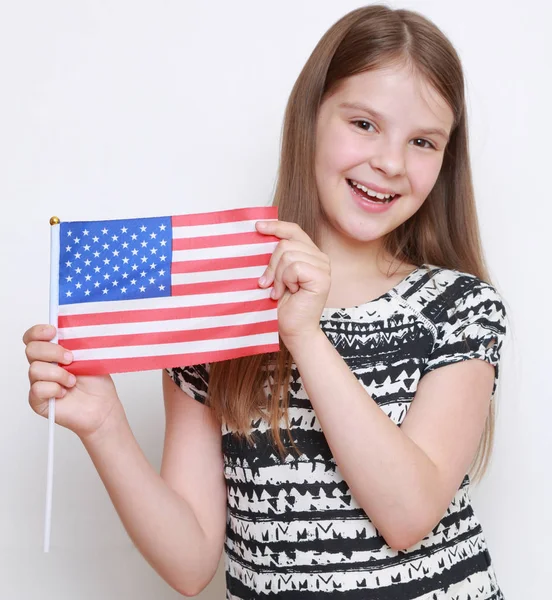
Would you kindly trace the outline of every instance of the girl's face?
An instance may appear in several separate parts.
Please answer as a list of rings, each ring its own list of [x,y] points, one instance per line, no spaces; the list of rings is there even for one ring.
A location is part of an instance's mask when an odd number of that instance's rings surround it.
[[[335,243],[344,242],[349,246],[369,242],[380,245],[386,235],[413,215],[421,206],[436,182],[443,160],[445,149],[453,122],[452,110],[433,88],[422,79],[413,75],[405,68],[390,67],[355,75],[344,80],[331,95],[325,98],[319,110],[316,135],[315,172],[319,197],[330,227],[323,228],[321,239],[321,249],[327,252]],[[376,203],[368,199],[366,190],[357,185],[379,192],[393,193],[400,195],[388,204]]]

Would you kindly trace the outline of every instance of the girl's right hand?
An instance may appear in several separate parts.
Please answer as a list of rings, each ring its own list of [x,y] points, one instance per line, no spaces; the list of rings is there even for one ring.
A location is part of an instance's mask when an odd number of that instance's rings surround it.
[[[35,325],[25,332],[22,340],[26,346],[26,355],[30,364],[29,371],[30,388],[29,403],[35,412],[44,417],[48,416],[49,398],[56,398],[55,422],[73,431],[82,439],[107,429],[111,424],[124,417],[124,411],[111,377],[107,375],[103,376],[75,376],[56,364],[67,365],[72,362],[71,353],[59,345],[51,342],[56,332],[55,327],[48,325]]]

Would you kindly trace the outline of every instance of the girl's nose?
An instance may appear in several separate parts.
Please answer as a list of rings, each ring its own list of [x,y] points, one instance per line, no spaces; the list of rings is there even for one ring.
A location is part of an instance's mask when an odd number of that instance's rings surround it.
[[[373,153],[369,161],[371,167],[384,173],[389,177],[392,177],[405,174],[405,162],[404,149],[397,144],[390,142],[385,143],[382,139],[382,142],[373,148]]]

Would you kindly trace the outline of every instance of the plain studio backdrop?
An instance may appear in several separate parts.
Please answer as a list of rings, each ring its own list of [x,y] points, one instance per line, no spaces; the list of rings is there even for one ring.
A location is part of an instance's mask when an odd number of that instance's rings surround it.
[[[64,221],[165,215],[269,204],[274,187],[284,106],[298,73],[324,31],[359,2],[319,0],[265,2],[85,0],[1,1],[0,15],[0,187],[3,227],[1,238],[2,388],[2,432],[0,436],[0,599],[7,600],[55,599],[60,600],[173,599],[179,597],[145,562],[129,540],[90,461],[76,435],[56,427],[55,475],[51,553],[42,553],[46,475],[47,421],[36,416],[27,405],[27,365],[20,336],[30,325],[48,320],[50,216],[57,215]],[[505,298],[511,326],[503,356],[495,452],[489,474],[473,493],[501,585],[509,600],[543,598],[549,588],[551,457],[552,388],[550,384],[552,291],[548,269],[552,196],[549,187],[551,170],[550,9],[545,1],[503,2],[422,0],[389,4],[417,10],[429,17],[448,35],[460,54],[466,72],[473,170],[483,242],[494,283]],[[164,420],[159,371],[119,375],[115,381],[137,439],[156,469],[160,465]],[[223,598],[223,566],[200,598]]]

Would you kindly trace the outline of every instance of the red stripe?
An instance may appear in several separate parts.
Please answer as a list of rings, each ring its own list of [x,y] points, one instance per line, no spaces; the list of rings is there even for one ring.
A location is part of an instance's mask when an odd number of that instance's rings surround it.
[[[224,316],[231,314],[239,314],[273,309],[277,307],[277,301],[269,298],[259,300],[201,306],[170,308],[162,308],[87,314],[58,316],[58,328],[123,323],[161,321],[179,319]]]
[[[252,220],[277,219],[277,207],[269,206],[271,207],[255,207],[211,212],[187,215],[172,216],[172,227],[216,224]]]
[[[259,244],[271,242],[279,242],[280,240],[277,236],[265,235],[255,231],[253,232],[227,234],[206,236],[191,238],[174,238],[172,242],[172,251],[198,249],[253,244]]]
[[[188,354],[119,359],[83,361],[77,361],[65,368],[70,372],[76,375],[94,375],[140,371],[178,367],[232,359],[244,356],[266,353],[279,352],[279,344],[268,344],[243,348]]]
[[[250,335],[277,332],[278,328],[278,320],[274,320],[256,323],[190,330],[117,335],[67,339],[59,338],[62,347],[72,351],[77,350],[146,345],[200,341],[204,340],[243,337]]]
[[[246,291],[259,289],[258,278],[245,279],[197,283],[189,284],[180,284],[172,285],[171,290],[171,296],[193,295],[197,294],[220,293],[239,291]]]
[[[175,262],[172,264],[171,271],[173,274],[178,273],[203,272],[247,267],[268,265],[271,257],[271,253],[258,255],[233,257],[214,259],[210,259],[190,261]]]

